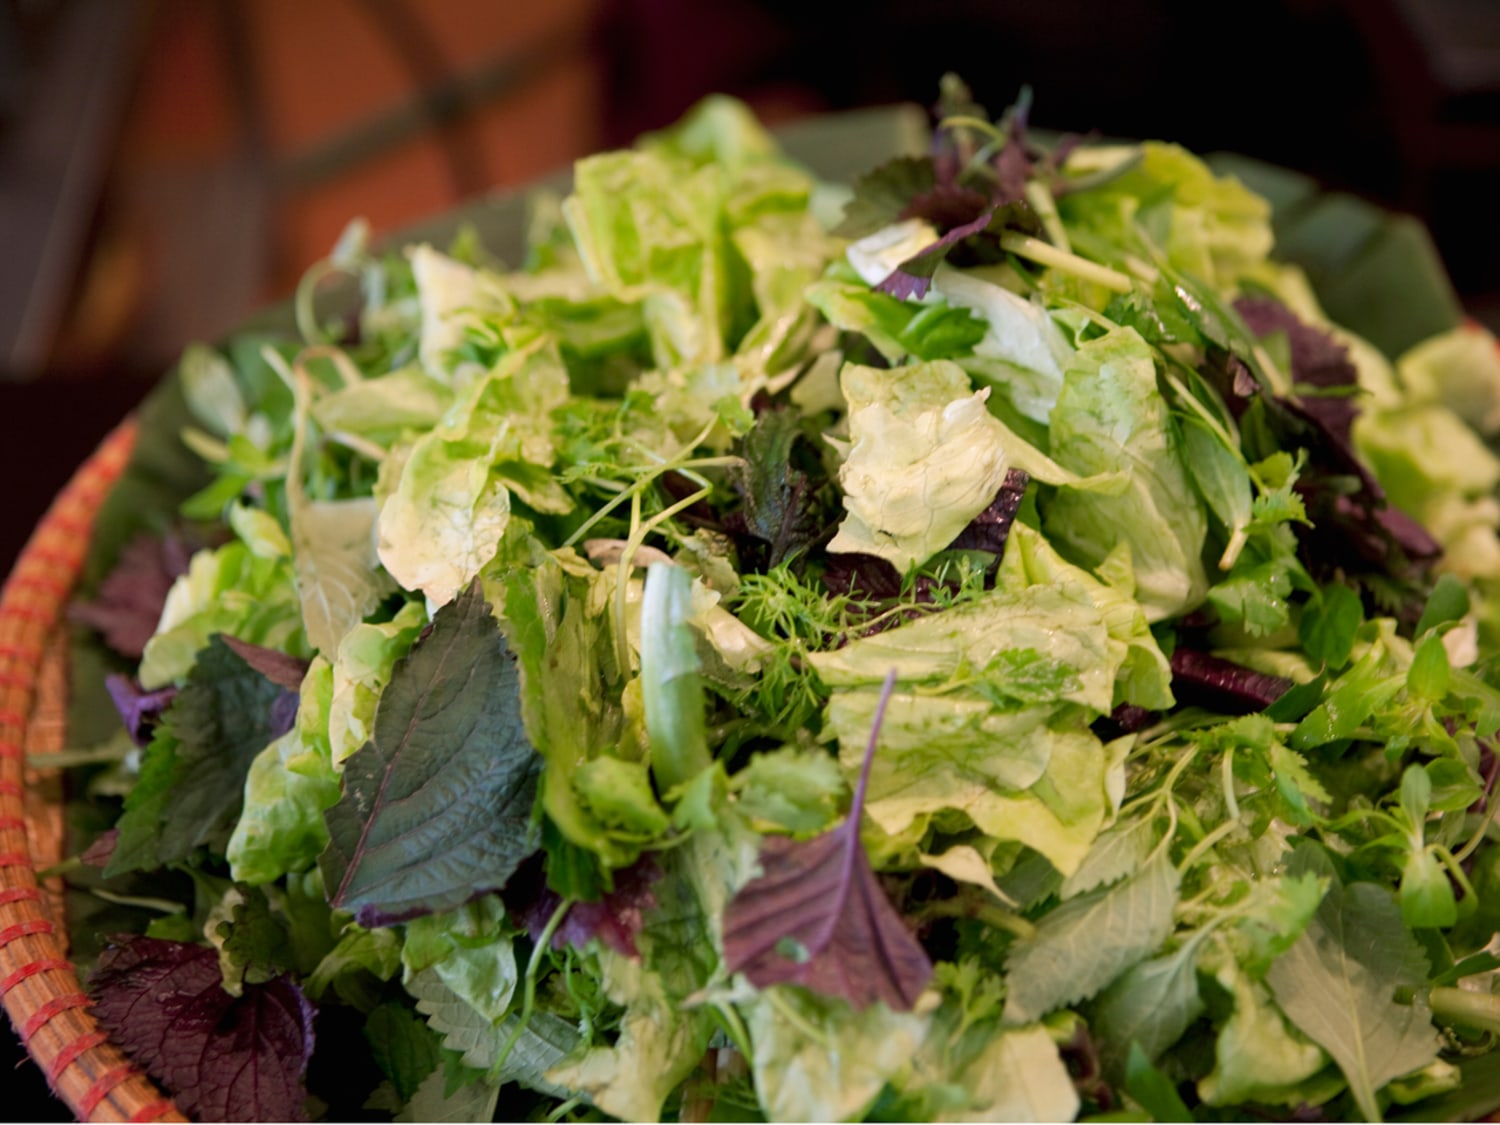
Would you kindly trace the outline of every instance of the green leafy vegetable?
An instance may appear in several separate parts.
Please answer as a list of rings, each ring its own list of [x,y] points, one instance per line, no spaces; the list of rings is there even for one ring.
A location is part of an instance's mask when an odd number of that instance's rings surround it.
[[[203,652],[148,748],[140,782],[132,789],[119,825],[119,837],[107,869],[109,875],[184,861],[202,844],[224,846],[241,810],[244,780],[257,756],[274,737],[273,706],[285,690],[251,667],[217,636]]]
[[[879,145],[885,166],[843,188],[792,162],[739,102],[709,98],[676,125],[578,164],[569,194],[488,202],[479,228],[524,228],[524,245],[483,247],[472,229],[443,244],[375,249],[358,221],[305,280],[288,321],[190,352],[148,409],[136,460],[99,523],[74,663],[75,824],[100,835],[72,866],[75,948],[122,929],[96,998],[111,1030],[187,1109],[423,1119],[1155,1120],[1480,1115],[1492,1109],[1500,861],[1494,832],[1500,702],[1500,347],[1475,325],[1386,357],[1433,271],[1406,227],[1240,159],[1205,162],[1169,143],[1107,144],[1030,130],[1031,92],[995,118],[949,75],[925,155],[914,135]],[[794,151],[825,173],[853,134],[809,122]],[[1290,202],[1274,225],[1294,238],[1271,259],[1271,207],[1222,167]],[[1330,321],[1324,300],[1376,343]],[[129,728],[110,735],[107,694]]]
[[[333,905],[355,911],[368,926],[454,907],[474,895],[476,886],[501,887],[538,842],[529,818],[539,763],[521,724],[516,669],[476,582],[436,617],[431,631],[396,668],[377,713],[371,741],[345,763],[343,797],[326,815],[330,841],[319,862]]]

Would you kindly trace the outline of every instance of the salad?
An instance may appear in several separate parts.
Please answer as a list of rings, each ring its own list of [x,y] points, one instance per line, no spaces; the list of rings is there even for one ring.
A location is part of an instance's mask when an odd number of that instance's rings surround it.
[[[377,252],[357,224],[297,295],[298,333],[252,333],[189,351],[152,406],[135,469],[102,517],[94,583],[80,604],[73,736],[84,764],[76,935],[102,1025],[191,1115],[205,1119],[1141,1120],[1463,1118],[1500,1107],[1500,856],[1494,811],[1500,705],[1500,463],[1485,441],[1500,428],[1500,349],[1469,325],[1391,357],[1326,317],[1302,271],[1274,258],[1269,204],[1178,146],[1037,137],[1024,100],[994,120],[948,78],[927,155],[893,158],[847,186],[817,183],[732,99],[710,98],[675,127],[578,164],[570,195],[535,200],[525,263],[507,268],[472,239]],[[123,734],[98,722],[104,684],[125,720]],[[336,309],[322,285],[336,274],[358,297]]]

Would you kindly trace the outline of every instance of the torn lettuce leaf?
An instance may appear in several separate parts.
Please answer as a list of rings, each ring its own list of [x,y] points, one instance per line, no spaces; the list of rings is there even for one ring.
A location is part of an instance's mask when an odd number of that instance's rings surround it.
[[[987,409],[988,389],[973,391],[968,375],[955,362],[942,360],[883,370],[850,363],[839,378],[848,410],[850,437],[837,477],[844,492],[845,517],[827,550],[838,553],[864,553],[888,560],[902,573],[944,548],[992,501],[1010,469],[1017,468],[1046,483],[1067,483],[1091,495],[1103,491],[1116,495],[1127,485],[1113,466],[1096,466],[1084,476],[1070,471],[1012,432]]]
[[[1121,328],[1083,345],[1068,368],[1050,424],[1051,456],[1062,466],[1084,476],[1127,468],[1129,483],[1121,495],[1105,497],[1065,487],[1047,504],[1043,523],[1049,537],[1064,551],[1088,566],[1099,566],[1121,540],[1130,546],[1136,598],[1152,622],[1180,615],[1198,606],[1209,586],[1201,555],[1208,527],[1203,505],[1191,483],[1174,423],[1157,386],[1157,372],[1151,349],[1134,330]]]
[[[1067,175],[1083,176],[1113,165],[1125,165],[1125,170],[1101,185],[1063,195],[1058,201],[1058,212],[1077,245],[1089,236],[1129,253],[1162,253],[1173,266],[1222,289],[1231,289],[1241,274],[1266,259],[1273,245],[1269,204],[1232,177],[1216,177],[1200,159],[1179,146],[1148,141],[1129,151],[1119,147],[1075,150],[1063,169]]]
[[[434,607],[446,604],[495,556],[512,511],[512,496],[543,512],[567,512],[573,502],[549,471],[557,449],[551,412],[568,401],[568,375],[554,347],[541,338],[505,355],[493,370],[477,377],[435,428],[415,440],[401,455],[398,483],[381,505],[377,527],[379,560],[404,588],[423,592]]]

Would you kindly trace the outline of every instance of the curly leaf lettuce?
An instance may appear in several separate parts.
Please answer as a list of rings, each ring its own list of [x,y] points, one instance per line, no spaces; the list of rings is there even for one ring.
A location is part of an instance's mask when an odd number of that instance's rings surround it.
[[[1012,432],[987,410],[988,388],[973,392],[968,375],[952,361],[936,361],[885,370],[848,364],[841,374],[841,387],[848,406],[850,439],[839,475],[846,515],[828,549],[832,552],[871,554],[887,560],[903,572],[946,547],[994,499],[1012,466],[1048,483],[1083,483]]]

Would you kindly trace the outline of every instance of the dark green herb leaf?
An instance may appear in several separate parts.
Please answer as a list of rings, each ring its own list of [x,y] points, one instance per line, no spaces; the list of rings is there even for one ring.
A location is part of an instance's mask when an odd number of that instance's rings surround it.
[[[846,205],[843,219],[833,232],[842,237],[857,239],[873,233],[900,218],[914,196],[932,190],[935,184],[934,166],[931,157],[899,156],[887,162],[858,178],[853,185],[854,196]]]
[[[411,1101],[424,1080],[438,1069],[441,1058],[441,1037],[418,1015],[404,1004],[388,1001],[377,1006],[366,1018],[364,1035],[370,1046],[373,1057],[403,1103]]]
[[[1309,657],[1333,670],[1343,667],[1348,661],[1358,628],[1363,622],[1363,606],[1357,594],[1341,583],[1325,587],[1321,599],[1308,605],[1299,624],[1299,636]]]
[[[1153,1065],[1137,1043],[1132,1041],[1126,1067],[1125,1090],[1158,1122],[1192,1122],[1194,1118],[1169,1078]]]
[[[1436,582],[1416,627],[1416,636],[1420,636],[1428,630],[1436,626],[1460,620],[1469,612],[1470,600],[1467,588],[1462,580],[1452,574],[1444,574]]]
[[[482,891],[501,888],[522,861],[537,848],[538,835],[531,818],[539,760],[526,736],[520,712],[518,672],[476,581],[436,615],[431,630],[395,668],[376,715],[372,739],[346,762],[342,799],[325,814],[331,841],[319,861],[333,906],[354,911],[364,925],[386,924],[459,905]]]
[[[823,534],[828,523],[823,497],[827,490],[827,478],[816,479],[810,469],[821,475],[822,466],[803,438],[800,412],[790,408],[769,410],[761,414],[742,442],[738,451],[745,464],[735,475],[735,487],[744,500],[742,516],[747,533],[767,546],[765,568],[770,569],[804,551]]]
[[[199,845],[223,846],[240,813],[245,776],[256,755],[275,738],[278,719],[273,710],[284,691],[229,648],[222,636],[216,636],[204,650],[147,749],[139,780],[127,798],[115,850],[105,874],[152,868],[186,859]]]
[[[241,900],[234,905],[230,920],[219,924],[217,936],[221,941],[221,968],[226,978],[226,987],[237,993],[242,985],[264,983],[294,968],[289,935],[285,926],[273,914],[265,892],[256,886],[235,890]]]

